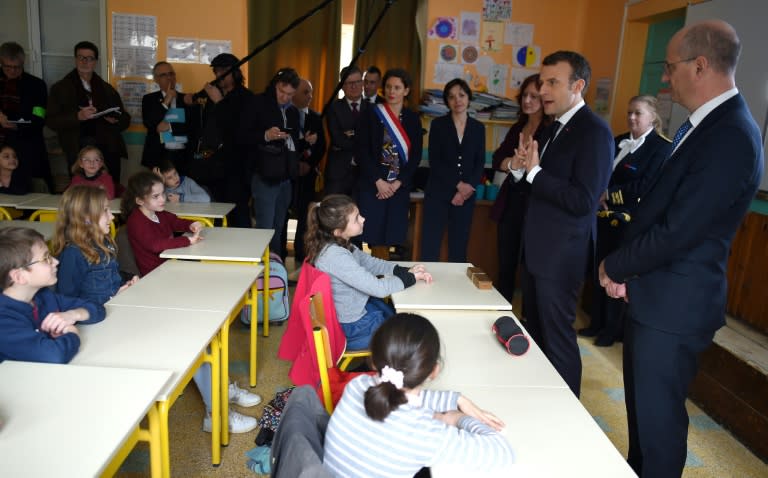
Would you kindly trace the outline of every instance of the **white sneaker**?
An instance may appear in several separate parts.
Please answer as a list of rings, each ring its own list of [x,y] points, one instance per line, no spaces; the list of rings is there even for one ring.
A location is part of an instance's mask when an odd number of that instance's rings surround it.
[[[256,418],[240,414],[230,409],[229,414],[229,432],[235,434],[246,433],[255,429],[258,425],[258,421]],[[210,415],[208,413],[204,419],[203,427],[203,431],[210,433],[212,428]]]
[[[229,402],[242,407],[251,407],[261,403],[262,399],[259,395],[240,388],[235,381],[229,384]]]

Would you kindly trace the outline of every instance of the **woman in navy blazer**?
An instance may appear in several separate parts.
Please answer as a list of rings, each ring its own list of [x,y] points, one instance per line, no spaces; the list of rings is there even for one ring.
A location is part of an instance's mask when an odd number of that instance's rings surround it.
[[[443,97],[450,110],[448,114],[433,120],[430,127],[428,149],[430,170],[424,198],[424,213],[421,261],[438,261],[444,229],[448,228],[448,262],[466,262],[466,253],[476,196],[474,185],[478,184],[482,176],[485,160],[485,129],[483,124],[468,116],[467,109],[472,98],[472,92],[464,80],[457,78],[447,83],[443,91]]]
[[[627,120],[630,131],[615,138],[617,154],[613,164],[613,170],[608,187],[601,197],[601,210],[598,214],[597,257],[595,264],[599,264],[606,256],[619,247],[624,227],[631,220],[640,199],[649,188],[671,150],[671,142],[660,134],[661,120],[658,114],[656,97],[642,95],[630,98]],[[590,326],[580,331],[580,335],[591,336],[597,335],[595,346],[609,346],[622,337],[623,331],[625,304],[623,300],[608,297],[595,279],[595,287]]]
[[[407,234],[411,184],[422,155],[422,133],[418,115],[405,107],[404,102],[410,91],[411,79],[407,72],[401,69],[391,69],[386,72],[383,79],[386,104],[374,105],[361,113],[362,117],[356,133],[357,138],[355,160],[359,163],[360,171],[358,207],[362,216],[366,217],[367,223],[362,236],[363,241],[367,242],[374,256],[389,260],[389,246],[404,244]],[[386,131],[383,121],[377,113],[377,108],[384,114],[390,114],[404,131],[410,145],[407,160],[395,152],[394,141]]]

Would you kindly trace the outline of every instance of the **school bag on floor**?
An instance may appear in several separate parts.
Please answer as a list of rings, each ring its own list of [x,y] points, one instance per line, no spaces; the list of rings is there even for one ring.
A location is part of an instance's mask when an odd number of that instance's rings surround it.
[[[289,301],[288,278],[287,271],[279,255],[275,253],[270,253],[269,303],[269,319],[270,323],[281,323],[287,320],[289,315]],[[257,279],[258,295],[258,323],[263,323],[263,295],[264,281],[262,272]],[[246,306],[242,309],[241,316],[241,322],[249,325],[251,321],[251,306]]]

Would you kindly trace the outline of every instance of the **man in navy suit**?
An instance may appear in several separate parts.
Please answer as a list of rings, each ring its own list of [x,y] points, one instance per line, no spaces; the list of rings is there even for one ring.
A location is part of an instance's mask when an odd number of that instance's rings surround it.
[[[759,131],[735,85],[735,72],[740,50],[740,42],[733,28],[722,20],[692,24],[676,33],[667,46],[663,80],[669,82],[673,100],[692,113],[675,136],[672,155],[667,159],[657,180],[640,202],[621,247],[600,264],[601,283],[611,297],[624,297],[628,302],[628,320],[625,331],[624,374],[629,432],[628,462],[641,477],[680,477],[685,463],[688,420],[685,404],[688,388],[696,373],[699,354],[711,344],[715,331],[725,324],[726,281],[725,272],[731,240],[758,187],[763,169],[763,151]]]
[[[526,305],[528,331],[575,395],[579,396],[582,369],[574,324],[578,293],[584,278],[588,261],[595,246],[596,230],[596,213],[600,196],[607,186],[614,154],[614,138],[606,123],[587,107],[582,97],[587,88],[591,73],[589,63],[581,54],[559,50],[543,59],[540,75],[540,94],[545,114],[555,116],[555,122],[542,141],[541,150],[536,140],[526,146],[521,138],[523,160],[511,167],[525,166],[526,179],[531,185],[530,199],[523,230],[523,300]]]

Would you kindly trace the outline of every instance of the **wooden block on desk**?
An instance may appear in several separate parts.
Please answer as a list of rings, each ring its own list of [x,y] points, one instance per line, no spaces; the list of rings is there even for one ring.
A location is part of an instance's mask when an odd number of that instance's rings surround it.
[[[491,279],[487,274],[483,273],[479,273],[472,276],[472,281],[475,286],[479,289],[485,289],[489,290],[493,288]]]
[[[482,269],[480,267],[470,266],[467,269],[466,273],[469,279],[473,281],[473,276],[476,274],[480,274],[484,273]]]

